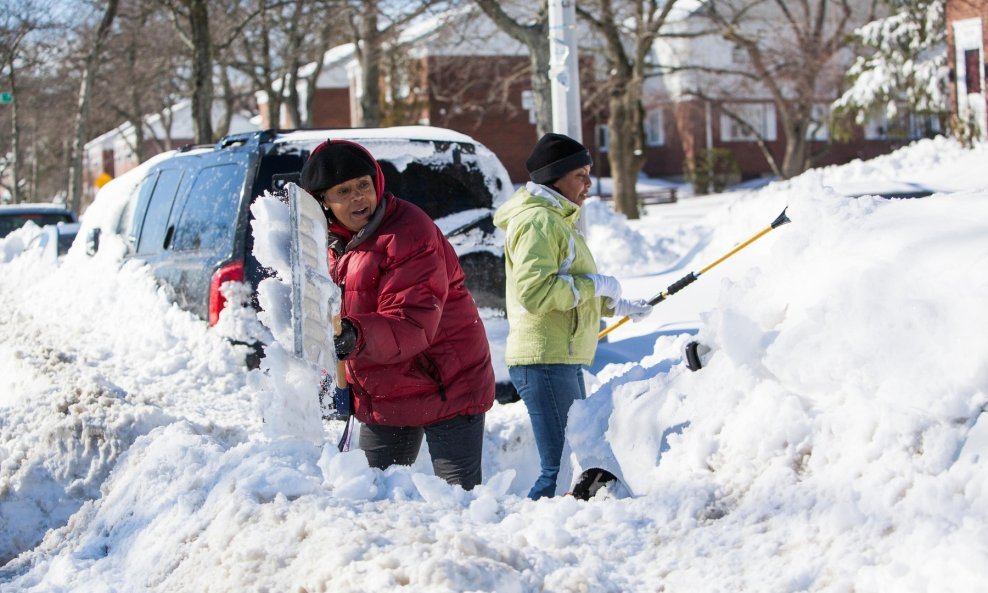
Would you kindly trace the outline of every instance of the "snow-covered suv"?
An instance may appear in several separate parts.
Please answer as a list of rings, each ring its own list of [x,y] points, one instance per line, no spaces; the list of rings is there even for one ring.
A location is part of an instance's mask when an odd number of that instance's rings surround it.
[[[354,140],[367,148],[380,161],[389,191],[425,209],[452,242],[467,276],[467,284],[479,307],[504,308],[503,248],[491,220],[493,209],[511,194],[511,183],[503,166],[492,152],[468,136],[448,130],[424,126],[377,129],[263,131],[225,137],[214,146],[181,151],[151,166],[140,184],[134,203],[128,241],[133,256],[147,262],[159,282],[170,288],[176,304],[215,324],[226,301],[218,288],[227,281],[243,281],[255,288],[266,272],[252,256],[250,203],[265,191],[276,191],[290,181],[296,181],[310,150],[328,138]]]

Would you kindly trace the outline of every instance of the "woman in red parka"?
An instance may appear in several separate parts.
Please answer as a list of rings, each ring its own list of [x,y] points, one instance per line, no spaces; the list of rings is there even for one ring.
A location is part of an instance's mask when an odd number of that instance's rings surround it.
[[[302,169],[300,185],[321,201],[329,220],[330,273],[342,291],[342,332],[336,342],[338,357],[344,361],[354,398],[354,414],[361,423],[359,443],[371,466],[383,469],[393,464],[410,465],[415,461],[424,435],[427,441],[435,473],[448,482],[469,489],[481,482],[481,460],[485,412],[493,406],[494,378],[487,336],[454,250],[434,222],[420,208],[385,191],[383,174],[375,159],[358,143],[328,140],[315,148]]]

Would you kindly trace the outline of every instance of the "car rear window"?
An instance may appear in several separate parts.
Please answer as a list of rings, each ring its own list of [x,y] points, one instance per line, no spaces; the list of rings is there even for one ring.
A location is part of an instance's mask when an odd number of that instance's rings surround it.
[[[240,164],[225,164],[202,169],[197,175],[183,207],[175,233],[174,249],[179,250],[228,251],[234,240],[240,200],[245,178],[244,167]]]
[[[424,210],[431,218],[436,219],[466,210],[491,207],[493,198],[487,186],[483,172],[473,165],[464,162],[432,163],[409,162],[400,172],[389,160],[379,160],[385,179],[385,185],[388,190],[403,199],[412,202]]]

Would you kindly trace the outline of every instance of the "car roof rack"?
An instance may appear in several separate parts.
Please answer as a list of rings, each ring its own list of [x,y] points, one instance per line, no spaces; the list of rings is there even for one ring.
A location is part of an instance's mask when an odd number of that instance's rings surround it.
[[[213,146],[209,144],[201,144],[189,143],[181,146],[176,149],[176,152],[181,153],[188,152],[195,149],[210,148]]]
[[[263,130],[227,135],[220,139],[215,145],[215,149],[221,149],[236,145],[257,144],[263,144],[272,141],[277,135],[295,131],[292,129],[282,129],[273,128]]]

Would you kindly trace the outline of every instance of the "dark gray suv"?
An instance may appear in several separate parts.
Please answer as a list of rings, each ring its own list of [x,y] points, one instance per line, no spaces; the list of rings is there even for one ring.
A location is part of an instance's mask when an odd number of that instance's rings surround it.
[[[277,191],[290,181],[296,181],[303,164],[312,149],[327,138],[354,140],[367,148],[380,161],[389,191],[421,207],[435,220],[457,250],[470,289],[479,307],[504,308],[503,248],[497,238],[491,219],[494,207],[509,196],[512,188],[504,167],[492,152],[467,136],[439,128],[416,126],[384,129],[265,131],[225,137],[214,146],[188,148],[152,165],[138,187],[128,238],[133,256],[146,261],[159,281],[170,289],[177,304],[214,324],[225,302],[218,288],[226,281],[245,281],[255,288],[267,273],[252,256],[251,214],[249,208],[254,199],[266,191]]]

